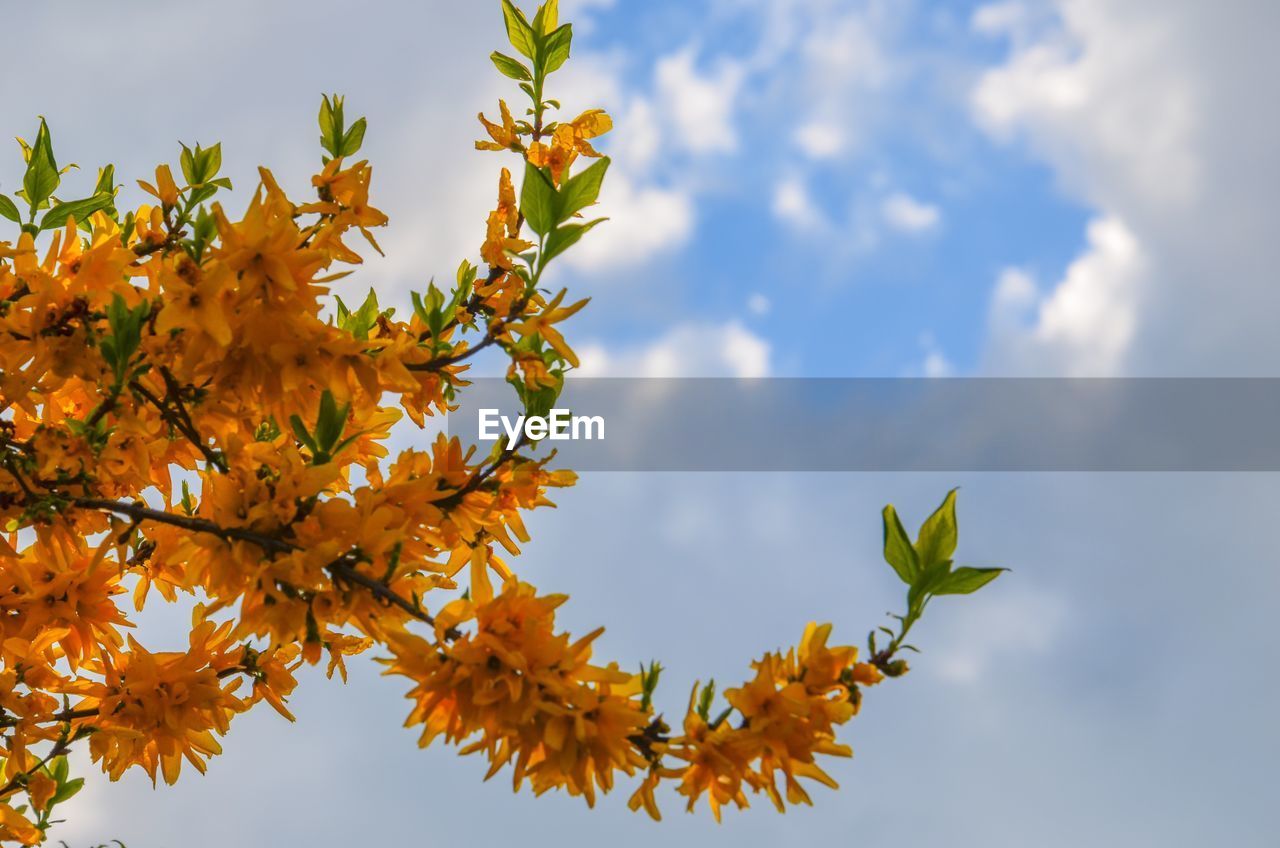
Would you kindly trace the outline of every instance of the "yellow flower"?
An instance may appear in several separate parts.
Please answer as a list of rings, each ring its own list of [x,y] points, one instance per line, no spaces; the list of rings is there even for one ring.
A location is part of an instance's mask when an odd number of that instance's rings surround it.
[[[119,585],[120,573],[104,558],[110,545],[102,544],[94,552],[75,547],[45,529],[37,535],[36,543],[17,560],[6,561],[0,575],[0,633],[3,638],[0,656],[5,665],[15,664],[14,649],[23,644],[48,646],[43,650],[50,656],[55,643],[73,671],[84,661],[119,643],[118,626],[130,626],[112,598],[125,590]]]
[[[101,761],[110,778],[116,780],[131,766],[140,765],[155,782],[158,768],[167,784],[176,781],[184,758],[203,773],[207,758],[222,751],[215,734],[226,734],[232,714],[245,710],[246,704],[232,694],[239,684],[237,679],[222,685],[218,672],[234,668],[240,652],[230,641],[231,624],[218,628],[206,620],[191,631],[189,651],[178,653],[150,653],[130,637],[129,650],[103,662],[104,683],[77,687],[87,698],[76,706],[78,710],[97,708],[98,716],[93,724],[100,729],[90,738],[90,751],[94,761]]]
[[[723,722],[713,728],[698,713],[696,709],[699,687],[694,685],[684,725],[684,735],[671,743],[669,750],[671,755],[688,763],[679,773],[681,782],[676,791],[688,797],[687,810],[692,811],[700,797],[705,793],[716,821],[721,821],[721,809],[730,802],[739,808],[748,807],[744,784],[753,752],[745,737]]]
[[[550,144],[535,142],[529,146],[528,160],[536,166],[550,168],[555,183],[560,184],[564,174],[579,154],[591,157],[601,156],[587,140],[600,136],[612,129],[612,119],[601,109],[592,109],[584,112],[571,122],[558,125],[552,133]]]
[[[761,657],[746,684],[726,690],[727,711],[692,701],[678,736],[653,712],[655,666],[638,676],[592,658],[602,628],[577,637],[556,627],[564,595],[538,593],[508,563],[530,539],[525,512],[553,505],[551,490],[575,484],[574,474],[524,446],[486,454],[439,433],[430,446],[388,455],[401,408],[415,424],[454,408],[476,352],[506,355],[509,379],[532,391],[555,385],[578,362],[562,326],[588,302],[545,293],[544,264],[512,261],[530,249],[511,172],[503,168],[478,253],[488,273],[462,262],[452,298],[433,292],[408,315],[337,285],[362,255],[343,240],[355,229],[380,253],[372,232],[388,219],[371,201],[372,167],[356,159],[366,122],[346,122],[341,98],[326,99],[320,120],[327,162],[311,179],[312,202],[294,203],[266,168],[239,218],[209,199],[228,182],[217,176],[221,147],[184,151],[183,174],[199,186],[180,187],[164,164],[141,186],[154,200],[133,210],[108,208],[0,243],[0,664],[0,784],[12,787],[0,803],[0,841],[40,842],[45,828],[17,810],[48,811],[60,783],[41,769],[63,745],[87,739],[91,758],[114,780],[135,766],[173,783],[185,762],[203,771],[235,716],[263,702],[292,721],[288,706],[303,662],[346,680],[346,659],[379,645],[389,652],[386,672],[408,678],[409,720],[423,745],[439,739],[485,758],[490,776],[506,768],[516,789],[562,790],[591,804],[626,775],[637,778],[628,806],[658,819],[657,786],[673,780],[691,808],[705,795],[715,816],[761,792],[778,805],[809,802],[803,780],[835,785],[818,764],[821,757],[850,755],[834,734],[858,709],[861,689],[906,669],[900,658],[859,662],[856,648],[829,645],[831,625],[809,624],[797,648]],[[476,148],[519,151],[561,184],[613,122],[598,108],[561,123],[543,123],[550,101],[532,103],[530,125],[499,100],[500,123],[479,116],[488,136]],[[133,603],[184,601],[192,615],[186,650],[152,651],[124,633],[132,625],[117,602],[134,579]],[[554,0],[535,16],[552,63],[568,45]],[[27,157],[45,153],[46,127]]]
[[[27,790],[33,809],[40,811],[44,811],[57,790],[57,783],[52,777],[39,770],[28,779]]]
[[[568,362],[573,367],[579,366],[579,360],[564,338],[553,325],[572,316],[589,303],[589,297],[567,307],[560,306],[568,290],[562,290],[536,314],[522,320],[508,324],[506,330],[523,336],[538,335]]]
[[[25,845],[37,845],[43,840],[43,833],[32,823],[8,804],[0,800],[0,840],[13,840]]]
[[[143,190],[159,199],[164,207],[174,207],[177,203],[179,191],[168,165],[161,165],[156,168],[154,185],[145,181],[139,180],[138,184]]]
[[[174,273],[163,275],[162,282],[166,296],[156,322],[156,331],[163,334],[176,331],[193,330],[205,333],[219,345],[224,347],[232,341],[232,331],[227,314],[230,291],[226,286],[226,277],[216,271],[207,272],[185,257]]]
[[[501,115],[501,125],[495,124],[487,120],[483,113],[478,114],[478,118],[489,134],[492,141],[477,140],[474,147],[478,150],[492,150],[497,151],[511,149],[520,150],[521,146],[519,139],[519,133],[505,101],[499,99],[499,104]]]
[[[532,243],[518,238],[520,226],[519,214],[513,185],[510,173],[505,167],[500,173],[498,206],[488,217],[486,238],[480,250],[482,259],[491,266],[510,270],[512,265],[509,253],[519,253],[532,247]]]

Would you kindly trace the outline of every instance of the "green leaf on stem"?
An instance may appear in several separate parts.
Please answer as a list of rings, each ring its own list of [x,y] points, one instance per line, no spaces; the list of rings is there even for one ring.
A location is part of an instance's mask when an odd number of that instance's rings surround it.
[[[68,218],[72,218],[77,225],[85,221],[98,211],[114,207],[114,196],[109,193],[100,193],[84,199],[59,203],[53,206],[41,219],[39,226],[40,231],[60,228],[66,225]]]
[[[540,236],[544,236],[557,224],[557,193],[550,175],[545,169],[539,168],[527,162],[521,193],[520,209],[531,229]]]
[[[966,595],[974,592],[991,582],[1008,569],[1000,568],[977,568],[965,566],[957,568],[940,581],[931,591],[936,595]]]
[[[957,489],[952,489],[938,508],[922,525],[919,532],[916,547],[919,560],[923,567],[928,568],[936,563],[953,558],[958,540],[958,528],[955,510]]]
[[[893,506],[888,504],[883,510],[884,538],[884,558],[904,583],[911,585],[919,574],[920,566],[916,552]]]
[[[16,223],[20,223],[21,219],[20,211],[12,199],[0,193],[0,216],[8,219]]]
[[[610,158],[602,157],[585,169],[567,179],[557,195],[556,214],[556,224],[564,222],[584,208],[593,204],[597,201],[606,172],[610,164]]]
[[[60,183],[61,175],[57,167],[52,148],[50,131],[44,118],[42,116],[35,143],[29,148],[29,156],[23,180],[23,194],[32,210],[40,208],[47,202]]]
[[[530,59],[534,59],[537,51],[537,37],[531,25],[523,13],[509,0],[502,0],[502,10],[508,38],[512,46],[522,55]]]
[[[490,59],[498,70],[507,77],[518,81],[529,81],[533,79],[531,71],[521,62],[500,52],[496,51],[491,54]]]
[[[572,37],[571,25],[567,23],[553,31],[545,39],[542,52],[544,61],[543,67],[544,73],[549,74],[559,69],[569,59]]]
[[[607,218],[601,218],[579,224],[565,224],[552,231],[547,238],[542,257],[544,263],[549,261],[567,249],[575,243],[587,232],[599,224],[607,220]]]

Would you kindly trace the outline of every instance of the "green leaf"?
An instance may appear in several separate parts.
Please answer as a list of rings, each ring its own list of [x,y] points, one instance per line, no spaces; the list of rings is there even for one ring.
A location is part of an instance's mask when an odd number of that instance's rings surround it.
[[[543,45],[544,73],[549,74],[560,68],[570,56],[570,49],[572,38],[571,24],[566,23],[548,35]]]
[[[556,214],[556,224],[567,220],[580,210],[596,202],[607,170],[610,164],[610,159],[604,156],[582,171],[569,178],[564,184],[559,193]]]
[[[354,154],[361,148],[367,127],[366,119],[362,117],[355,122],[346,132],[342,138],[340,147],[342,156],[349,156]]]
[[[336,117],[334,106],[330,99],[329,95],[322,95],[322,103],[318,120],[321,133],[321,144],[328,149],[334,136],[334,130]]]
[[[344,104],[343,98],[335,94],[331,99],[329,95],[323,95],[322,104],[319,115],[319,124],[321,132],[321,145],[333,158],[340,156],[345,125],[343,112]]]
[[[193,227],[191,246],[194,259],[198,262],[202,259],[205,250],[216,234],[216,218],[204,208],[200,207],[197,212]]]
[[[295,435],[299,442],[314,454],[317,453],[317,447],[315,441],[310,434],[300,416],[295,414],[290,416],[290,421],[291,427]]]
[[[578,224],[569,224],[563,225],[552,231],[547,238],[542,257],[542,262],[546,263],[567,249],[575,243],[588,231],[608,218],[600,218],[589,222]]]
[[[197,184],[201,182],[197,175],[195,157],[191,149],[182,143],[182,152],[180,155],[180,167],[184,178],[189,185]]]
[[[50,806],[59,804],[73,797],[83,788],[84,782],[84,778],[76,778],[65,782],[62,782],[49,802]]]
[[[711,679],[706,686],[703,687],[699,695],[698,702],[696,710],[698,715],[705,721],[709,721],[709,713],[715,697],[716,687],[714,679]]]
[[[38,208],[48,200],[60,183],[60,176],[52,150],[51,137],[45,121],[42,117],[35,144],[32,147],[27,169],[23,179],[24,194],[32,209]]]
[[[540,236],[547,234],[556,223],[557,193],[549,173],[526,162],[526,169],[521,193],[520,210],[533,231]]]
[[[905,584],[912,585],[920,571],[920,564],[916,552],[909,539],[893,506],[888,504],[882,512],[884,527],[884,557]]]
[[[964,595],[973,593],[995,579],[1007,569],[999,568],[975,568],[966,566],[957,568],[940,581],[931,591],[936,595]]]
[[[654,693],[658,684],[661,674],[664,669],[662,665],[653,659],[647,668],[642,662],[640,666],[640,674],[642,694],[641,709],[645,710],[649,708]]]
[[[537,48],[537,37],[532,27],[523,13],[509,0],[502,0],[502,8],[507,34],[511,45],[520,53],[530,59],[534,59]]]
[[[221,167],[222,159],[220,142],[205,150],[201,150],[197,147],[199,163],[203,182],[207,182],[217,175]]]
[[[132,357],[140,345],[141,339],[141,329],[151,312],[151,302],[144,300],[134,309],[129,309],[120,294],[115,294],[107,310],[108,323],[110,334],[103,337],[99,343],[99,349],[104,359],[114,370],[116,391],[127,382]]]
[[[14,222],[21,222],[21,216],[16,204],[7,196],[0,194],[0,216],[8,219]]]
[[[200,204],[215,194],[217,190],[212,184],[205,184],[192,190],[188,196],[188,202],[192,204]]]
[[[936,594],[936,588],[950,576],[951,561],[944,561],[930,566],[920,573],[910,587],[908,593],[908,605],[909,615],[918,617],[930,595]]]
[[[105,193],[114,195],[115,190],[114,179],[114,165],[108,164],[99,170],[98,180],[94,190],[94,194],[98,194]]]
[[[558,400],[563,387],[563,374],[558,372],[552,372],[553,381],[551,385],[540,386],[536,389],[525,388],[521,393],[524,404],[526,417],[544,417],[548,416]]]
[[[958,529],[955,512],[956,489],[952,489],[938,508],[921,526],[916,545],[916,549],[921,563],[927,568],[938,562],[949,560],[953,557],[958,542]]]
[[[444,293],[431,282],[424,298],[415,292],[411,292],[411,299],[413,303],[415,314],[426,324],[434,341],[438,340],[442,333],[449,316],[446,316],[444,306]]]
[[[68,217],[73,218],[76,224],[86,220],[96,212],[113,206],[113,196],[108,193],[101,193],[84,199],[55,204],[42,218],[39,225],[40,230],[58,229],[66,225]]]
[[[334,116],[333,107],[328,94],[322,95],[322,104],[319,114],[318,121],[322,136],[322,140],[331,138],[333,134]]]
[[[349,310],[341,299],[337,297],[338,313],[338,326],[360,339],[367,339],[371,330],[376,323],[380,314],[376,294],[372,288],[361,306],[354,312]]]
[[[546,34],[550,33],[557,28],[558,22],[558,0],[546,0],[539,9],[537,16],[541,18],[542,24],[541,33]]]
[[[330,391],[326,389],[322,394],[317,422],[314,434],[316,445],[322,452],[328,452],[339,439],[346,422],[346,416],[349,405],[345,405],[339,410],[334,397]]]
[[[513,58],[505,55],[500,52],[496,51],[491,54],[490,59],[498,70],[507,77],[518,81],[529,81],[533,78],[531,72],[524,64]]]

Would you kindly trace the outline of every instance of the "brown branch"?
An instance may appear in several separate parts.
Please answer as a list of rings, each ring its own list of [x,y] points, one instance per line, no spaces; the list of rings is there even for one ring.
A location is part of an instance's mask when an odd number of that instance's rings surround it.
[[[343,557],[329,563],[326,568],[335,579],[360,586],[368,590],[377,598],[400,609],[412,617],[434,627],[434,618],[421,609],[420,605],[410,601],[394,591],[385,583],[358,571],[353,565],[348,557]]]
[[[130,388],[156,407],[164,421],[179,432],[201,452],[207,462],[225,473],[228,469],[224,457],[204,443],[183,407],[179,404],[181,414],[171,409],[166,401],[158,397],[136,379],[129,383]]]
[[[246,541],[257,545],[270,553],[286,553],[297,550],[296,546],[276,537],[243,528],[223,526],[209,520],[150,508],[142,504],[99,498],[74,498],[71,502],[76,507],[114,513],[127,516],[138,522],[148,520],[167,524],[188,530],[217,536],[227,541]]]
[[[99,711],[96,707],[77,710],[66,710],[53,714],[49,718],[40,720],[42,722],[63,723],[99,715]],[[13,727],[21,722],[17,717],[0,718],[0,727]]]
[[[73,506],[125,515],[136,521],[157,521],[191,531],[213,535],[228,541],[238,540],[255,544],[268,553],[277,554],[301,550],[298,546],[277,537],[242,528],[226,527],[205,519],[153,509],[140,504],[96,498],[78,498],[71,501]],[[434,618],[421,609],[420,605],[398,594],[385,583],[358,571],[352,563],[351,555],[347,554],[328,564],[326,568],[332,576],[347,583],[363,587],[385,602],[402,610],[416,619],[430,625],[434,625]]]
[[[491,326],[478,343],[464,351],[447,356],[436,358],[422,363],[406,364],[406,369],[412,371],[439,371],[446,367],[462,362],[498,342],[498,334]],[[512,320],[522,312],[528,303],[529,298],[526,294],[513,304],[507,315],[498,321],[499,327]],[[485,283],[491,283],[507,272],[506,270],[496,266],[491,268]]]
[[[71,738],[71,726],[67,724],[49,752],[35,766],[22,772],[15,774],[0,790],[0,801],[17,791],[26,787],[28,779],[42,769],[52,760],[70,751],[70,743],[80,738],[79,734]]]
[[[461,352],[438,358],[422,363],[415,363],[404,365],[408,371],[438,371],[450,366],[462,362],[496,343],[498,338],[491,332],[486,332],[485,337],[477,344]]]

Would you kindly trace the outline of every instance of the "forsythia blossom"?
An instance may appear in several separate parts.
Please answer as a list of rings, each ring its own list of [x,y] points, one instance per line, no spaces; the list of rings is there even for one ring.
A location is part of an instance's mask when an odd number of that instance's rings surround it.
[[[890,559],[916,598],[894,642],[861,660],[855,647],[829,647],[830,625],[809,625],[796,649],[766,654],[717,713],[712,686],[697,688],[677,733],[652,706],[659,667],[634,673],[592,660],[599,629],[577,639],[554,626],[564,595],[541,595],[506,564],[528,539],[523,516],[576,479],[520,440],[481,456],[445,436],[390,457],[388,435],[403,414],[417,425],[450,408],[472,356],[488,348],[510,359],[509,382],[528,406],[556,392],[578,360],[560,327],[586,304],[542,287],[546,264],[597,222],[576,222],[595,200],[607,162],[591,144],[612,126],[599,108],[557,123],[542,85],[568,56],[571,31],[550,0],[530,19],[503,0],[508,34],[524,60],[494,53],[493,63],[531,96],[526,121],[503,103],[477,147],[519,156],[521,189],[505,167],[478,251],[486,271],[464,261],[448,294],[431,284],[405,316],[380,307],[374,294],[352,309],[344,278],[362,261],[352,236],[379,250],[373,233],[389,221],[371,202],[372,167],[358,158],[366,121],[347,123],[341,97],[325,97],[319,119],[324,154],[308,203],[294,203],[264,167],[242,211],[225,199],[220,146],[182,148],[179,171],[162,164],[142,187],[149,202],[129,212],[117,208],[113,168],[103,168],[92,196],[74,202],[53,197],[62,180],[46,125],[23,150],[28,169],[19,201],[0,194],[0,216],[14,224],[0,251],[0,842],[37,843],[46,839],[52,809],[78,791],[64,755],[79,741],[111,780],[136,767],[171,784],[187,765],[203,772],[237,716],[264,701],[286,719],[299,666],[320,664],[346,680],[346,658],[377,647],[390,673],[409,679],[410,719],[423,746],[437,739],[486,758],[491,775],[509,766],[515,788],[563,789],[592,803],[622,775],[638,782],[630,804],[658,818],[657,788],[666,781],[693,806],[705,795],[714,813],[762,792],[778,807],[810,801],[801,779],[835,786],[818,758],[850,755],[835,730],[858,712],[861,689],[906,669],[893,655],[927,598],[947,591],[954,522],[946,504],[937,525]],[[134,633],[133,613],[152,603],[185,600],[193,612],[188,644],[164,651]]]

